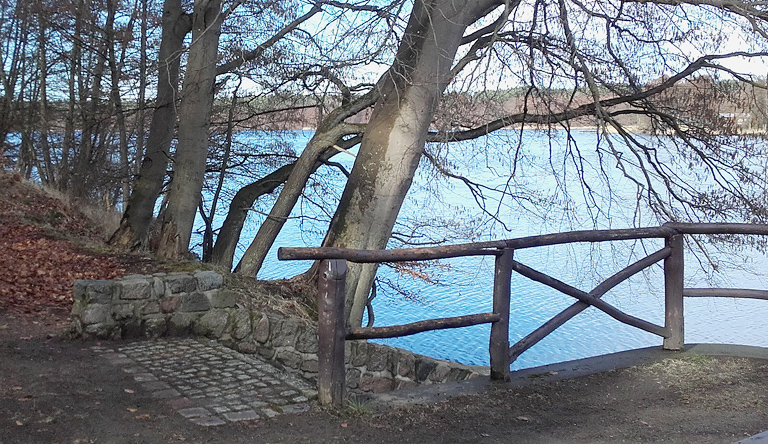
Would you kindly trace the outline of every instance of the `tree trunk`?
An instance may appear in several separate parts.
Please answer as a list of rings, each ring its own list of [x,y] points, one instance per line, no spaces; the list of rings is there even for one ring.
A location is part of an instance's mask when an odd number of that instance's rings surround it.
[[[358,127],[344,124],[338,124],[325,131],[319,129],[312,138],[297,161],[295,162],[283,189],[268,216],[261,225],[256,236],[244,254],[235,271],[250,276],[256,276],[261,267],[268,252],[302,193],[309,178],[321,165],[321,161],[326,160],[338,151],[332,146],[342,143],[341,138],[346,135],[360,131]]]
[[[286,181],[296,163],[292,163],[283,166],[259,180],[243,187],[236,193],[230,204],[227,216],[219,231],[211,256],[211,262],[228,270],[232,268],[234,254],[249,210],[257,198],[270,193]]]
[[[101,107],[102,97],[102,84],[107,66],[106,43],[96,35],[96,31],[92,28],[87,32],[83,33],[84,39],[83,46],[94,53],[85,55],[86,66],[85,70],[88,74],[80,72],[79,77],[79,109],[82,119],[83,128],[81,133],[80,142],[75,154],[72,172],[72,182],[68,193],[77,199],[84,199],[94,201],[100,200],[98,183],[100,179],[99,160],[106,158],[105,147],[105,140],[102,136],[106,124]],[[77,3],[78,13],[86,17],[88,5],[83,0]]]
[[[82,37],[82,21],[80,17],[79,8],[75,12],[72,48],[70,55],[68,70],[68,91],[69,97],[67,111],[65,120],[64,139],[62,143],[62,149],[58,187],[61,192],[68,192],[71,186],[71,166],[70,157],[75,151],[76,138],[75,137],[75,130],[77,119],[76,109],[77,110],[76,102],[78,81],[77,81],[80,70],[81,45]]]
[[[451,67],[466,27],[485,13],[492,3],[481,0],[454,1],[436,0],[425,2],[417,0],[407,26],[394,63],[378,82],[382,94],[375,107],[352,171],[323,246],[365,249],[382,249],[386,247],[397,216],[420,160],[430,123],[438,102],[451,77]],[[361,326],[364,309],[377,269],[375,264],[350,264],[347,280],[346,310],[348,325]]]
[[[139,71],[139,88],[137,106],[138,104],[136,138],[134,160],[131,166],[131,174],[139,175],[139,163],[138,159],[142,159],[144,155],[144,150],[146,134],[145,117],[147,103],[146,99],[147,79],[147,49],[148,19],[148,0],[141,0],[140,27],[140,48]],[[126,210],[128,200],[125,200],[123,211]]]
[[[194,7],[192,36],[187,67],[183,85],[179,116],[179,133],[174,165],[174,176],[171,185],[167,209],[164,211],[158,250],[158,256],[168,258],[180,258],[188,252],[189,243],[202,188],[209,143],[209,130],[219,39],[223,17],[220,0],[196,0]]]
[[[118,6],[116,0],[108,0],[107,5],[108,18],[103,33],[107,48],[107,59],[110,72],[110,91],[111,113],[116,119],[118,134],[120,169],[120,199],[123,211],[130,193],[130,178],[128,136],[125,116],[120,89],[120,76],[124,65],[123,61],[125,52],[119,57],[115,49],[115,31],[114,24]]]
[[[238,97],[239,89],[242,84],[242,76],[233,92],[228,112],[227,128],[226,133],[224,148],[219,175],[215,191],[210,206],[210,217],[206,217],[203,206],[200,206],[200,213],[205,223],[203,238],[202,253],[202,262],[211,262],[214,244],[214,239],[213,220],[215,216],[223,187],[227,171],[232,148],[233,135],[234,131],[234,123],[235,113],[238,102]]]
[[[165,0],[163,13],[161,42],[158,57],[159,64],[158,75],[157,96],[150,126],[146,153],[142,161],[138,177],[129,198],[119,227],[110,239],[110,244],[129,248],[133,250],[142,249],[148,245],[147,234],[154,212],[155,203],[163,185],[170,156],[170,148],[176,124],[176,104],[180,63],[179,55],[183,47],[183,39],[191,29],[191,18],[183,13],[180,0]]]
[[[48,64],[46,46],[46,34],[47,26],[41,14],[38,19],[39,24],[38,45],[38,71],[40,76],[39,87],[39,99],[40,107],[39,128],[40,145],[44,160],[43,169],[39,173],[42,182],[47,185],[53,185],[56,180],[56,175],[54,170],[49,141],[48,103],[47,98],[47,78]]]

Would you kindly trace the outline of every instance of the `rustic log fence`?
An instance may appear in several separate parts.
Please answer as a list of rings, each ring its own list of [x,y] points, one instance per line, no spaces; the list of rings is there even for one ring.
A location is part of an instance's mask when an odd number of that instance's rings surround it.
[[[491,379],[508,380],[510,376],[510,364],[523,353],[584,309],[593,306],[621,322],[662,337],[664,350],[681,350],[684,343],[684,297],[719,297],[768,299],[768,291],[739,289],[684,288],[684,235],[698,234],[713,235],[768,235],[768,225],[744,224],[695,224],[667,223],[659,227],[610,230],[576,231],[504,240],[433,247],[390,250],[360,250],[333,248],[280,248],[278,254],[280,260],[321,260],[318,288],[318,323],[319,351],[318,397],[321,403],[340,406],[344,400],[345,380],[344,340],[398,337],[431,330],[462,327],[491,322],[489,343]],[[397,326],[358,328],[347,328],[344,316],[346,262],[371,263],[428,260],[480,255],[496,256],[493,292],[493,312],[421,321]],[[616,273],[587,293],[514,260],[514,250],[568,243],[647,239],[664,238],[666,246]],[[513,345],[509,345],[509,326],[512,271],[578,299],[574,303]],[[665,287],[665,324],[661,326],[627,314],[601,299],[603,295],[630,277],[663,260]]]

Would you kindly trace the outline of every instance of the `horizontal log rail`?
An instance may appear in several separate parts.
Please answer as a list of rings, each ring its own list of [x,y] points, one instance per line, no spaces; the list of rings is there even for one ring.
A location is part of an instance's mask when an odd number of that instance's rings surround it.
[[[500,315],[496,313],[482,313],[478,314],[444,318],[439,318],[415,322],[401,325],[381,327],[353,328],[349,329],[346,336],[348,340],[387,338],[406,336],[415,334],[427,331],[445,329],[466,327],[486,323],[492,323],[500,320]]]
[[[499,255],[501,249],[521,249],[570,243],[616,241],[655,238],[666,238],[675,234],[722,234],[745,235],[768,235],[768,225],[742,224],[701,224],[667,223],[659,227],[601,230],[583,230],[525,237],[505,240],[470,243],[442,246],[384,250],[365,250],[325,247],[279,247],[277,257],[281,260],[306,260],[345,259],[351,262],[362,263],[377,263],[443,259],[456,257],[486,255]]]
[[[742,298],[753,299],[768,300],[768,291],[762,290],[747,289],[713,288],[685,288],[682,294],[686,297],[711,297],[734,298]]]
[[[277,257],[282,260],[322,260],[318,289],[320,347],[318,352],[319,368],[318,387],[321,403],[339,405],[343,399],[344,377],[344,340],[400,337],[433,330],[463,327],[486,323],[492,323],[489,345],[492,379],[509,379],[509,365],[524,352],[586,308],[593,306],[620,322],[663,337],[663,348],[680,351],[684,342],[683,297],[735,297],[768,300],[768,291],[739,289],[683,288],[683,235],[768,235],[768,225],[740,224],[706,224],[666,223],[659,227],[607,230],[574,231],[511,239],[444,246],[386,250],[360,250],[337,248],[279,248]],[[495,256],[496,266],[494,281],[493,312],[427,320],[394,326],[345,329],[344,324],[344,289],[347,269],[345,262],[375,263],[444,259],[463,256]],[[665,239],[664,247],[624,268],[599,284],[589,293],[513,260],[514,250],[571,243],[650,239]],[[511,293],[510,279],[513,271],[578,300],[510,347],[508,342]],[[660,326],[628,314],[600,299],[609,291],[632,276],[663,260],[665,287],[665,325]]]

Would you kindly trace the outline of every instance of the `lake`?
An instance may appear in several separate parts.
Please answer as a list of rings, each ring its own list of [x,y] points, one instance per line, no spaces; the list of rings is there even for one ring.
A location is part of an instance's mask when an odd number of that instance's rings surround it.
[[[605,140],[593,131],[551,132],[529,130],[521,134],[515,131],[434,150],[454,173],[470,176],[482,184],[473,193],[462,182],[440,179],[428,165],[422,165],[404,205],[396,231],[402,236],[415,223],[424,227],[422,236],[414,240],[448,239],[450,243],[504,239],[569,230],[660,225],[637,199],[637,189],[605,156]],[[453,258],[432,269],[441,283],[433,286],[383,266],[378,277],[409,294],[408,300],[383,284],[373,303],[377,327],[433,318],[464,315],[492,311],[493,258]],[[587,309],[517,359],[512,370],[659,344],[659,337],[622,324],[593,308]],[[516,260],[586,291],[639,258],[662,247],[662,239],[643,242],[628,241],[596,244],[576,244],[521,250],[515,253]],[[686,342],[713,342],[768,346],[768,301],[690,298],[686,299]],[[343,176],[336,170],[325,167],[319,171],[312,188],[323,190],[300,204],[280,234],[258,277],[262,279],[288,278],[307,269],[308,262],[280,262],[275,258],[278,246],[319,246],[328,223],[328,203],[315,206],[312,202],[332,202],[343,191]],[[464,328],[429,332],[379,342],[437,358],[475,365],[489,365],[488,342],[489,324]],[[698,268],[702,255],[686,254],[686,287],[714,286],[744,288],[768,288],[764,272],[768,261],[761,253],[747,250],[739,256],[719,252],[719,272]],[[514,343],[570,304],[575,300],[513,273],[510,327],[510,343]],[[613,289],[603,298],[623,311],[658,324],[663,324],[663,279],[659,265]],[[264,215],[253,213],[243,234],[236,261],[254,236]],[[294,135],[295,150],[300,151],[312,133],[303,131]],[[344,154],[333,159],[350,168],[354,158]],[[241,134],[240,138],[256,140],[270,135]],[[487,212],[477,210],[477,202],[485,202]],[[622,149],[620,142],[613,140],[611,149]],[[586,192],[580,185],[580,177],[590,186]],[[225,214],[218,214],[215,223],[220,224]],[[493,189],[507,190],[504,197]]]

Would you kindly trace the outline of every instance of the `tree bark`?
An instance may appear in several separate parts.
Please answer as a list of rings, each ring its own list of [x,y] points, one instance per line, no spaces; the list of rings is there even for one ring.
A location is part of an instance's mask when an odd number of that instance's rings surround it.
[[[210,217],[204,216],[204,209],[201,204],[201,215],[205,223],[205,229],[203,237],[202,256],[203,262],[211,262],[214,247],[213,220],[216,214],[217,206],[220,198],[224,183],[232,148],[235,112],[238,102],[238,95],[239,89],[242,84],[242,76],[233,92],[228,113],[227,128],[223,155],[217,185],[210,206]]]
[[[169,194],[168,207],[164,212],[157,255],[166,258],[180,258],[187,254],[192,230],[203,184],[209,141],[209,128],[219,40],[223,18],[220,0],[196,0],[194,6],[192,32],[192,38],[186,72],[183,84],[179,116],[179,132],[174,164],[174,175]]]
[[[451,77],[451,67],[466,28],[486,12],[494,2],[479,0],[452,1],[442,0],[416,1],[394,63],[378,82],[382,95],[376,104],[352,171],[323,246],[364,249],[382,249],[386,247],[397,216],[420,160],[430,123],[438,102]],[[356,327],[361,325],[366,302],[377,270],[377,264],[349,264],[345,310],[349,326]]]
[[[309,178],[317,169],[321,165],[321,161],[328,159],[337,152],[333,145],[342,143],[341,138],[346,135],[359,132],[360,128],[354,125],[340,123],[325,131],[319,129],[308,143],[299,159],[295,162],[283,189],[269,214],[260,227],[256,236],[244,254],[235,271],[250,276],[256,276],[261,267],[268,252],[302,193]]]
[[[46,37],[47,25],[41,14],[38,18],[39,27],[38,42],[38,69],[40,77],[39,84],[39,99],[40,107],[39,128],[40,146],[42,151],[44,163],[42,171],[38,171],[42,182],[47,185],[54,185],[56,180],[57,174],[55,174],[49,141],[48,101],[47,98],[47,85],[48,65],[46,45]]]
[[[286,181],[296,163],[292,163],[283,166],[257,181],[243,187],[236,193],[230,204],[228,214],[219,231],[211,256],[211,262],[228,270],[232,268],[234,255],[248,212],[258,198],[264,195],[271,193],[278,187]]]
[[[142,161],[138,177],[129,198],[119,227],[110,239],[110,244],[129,248],[133,250],[144,249],[148,244],[147,234],[154,212],[155,203],[162,188],[170,156],[170,148],[176,124],[176,103],[178,88],[180,64],[180,53],[183,47],[183,39],[191,29],[191,17],[185,14],[181,5],[181,0],[165,0],[163,11],[161,42],[158,57],[159,64],[158,75],[157,94],[146,146],[146,153]]]

